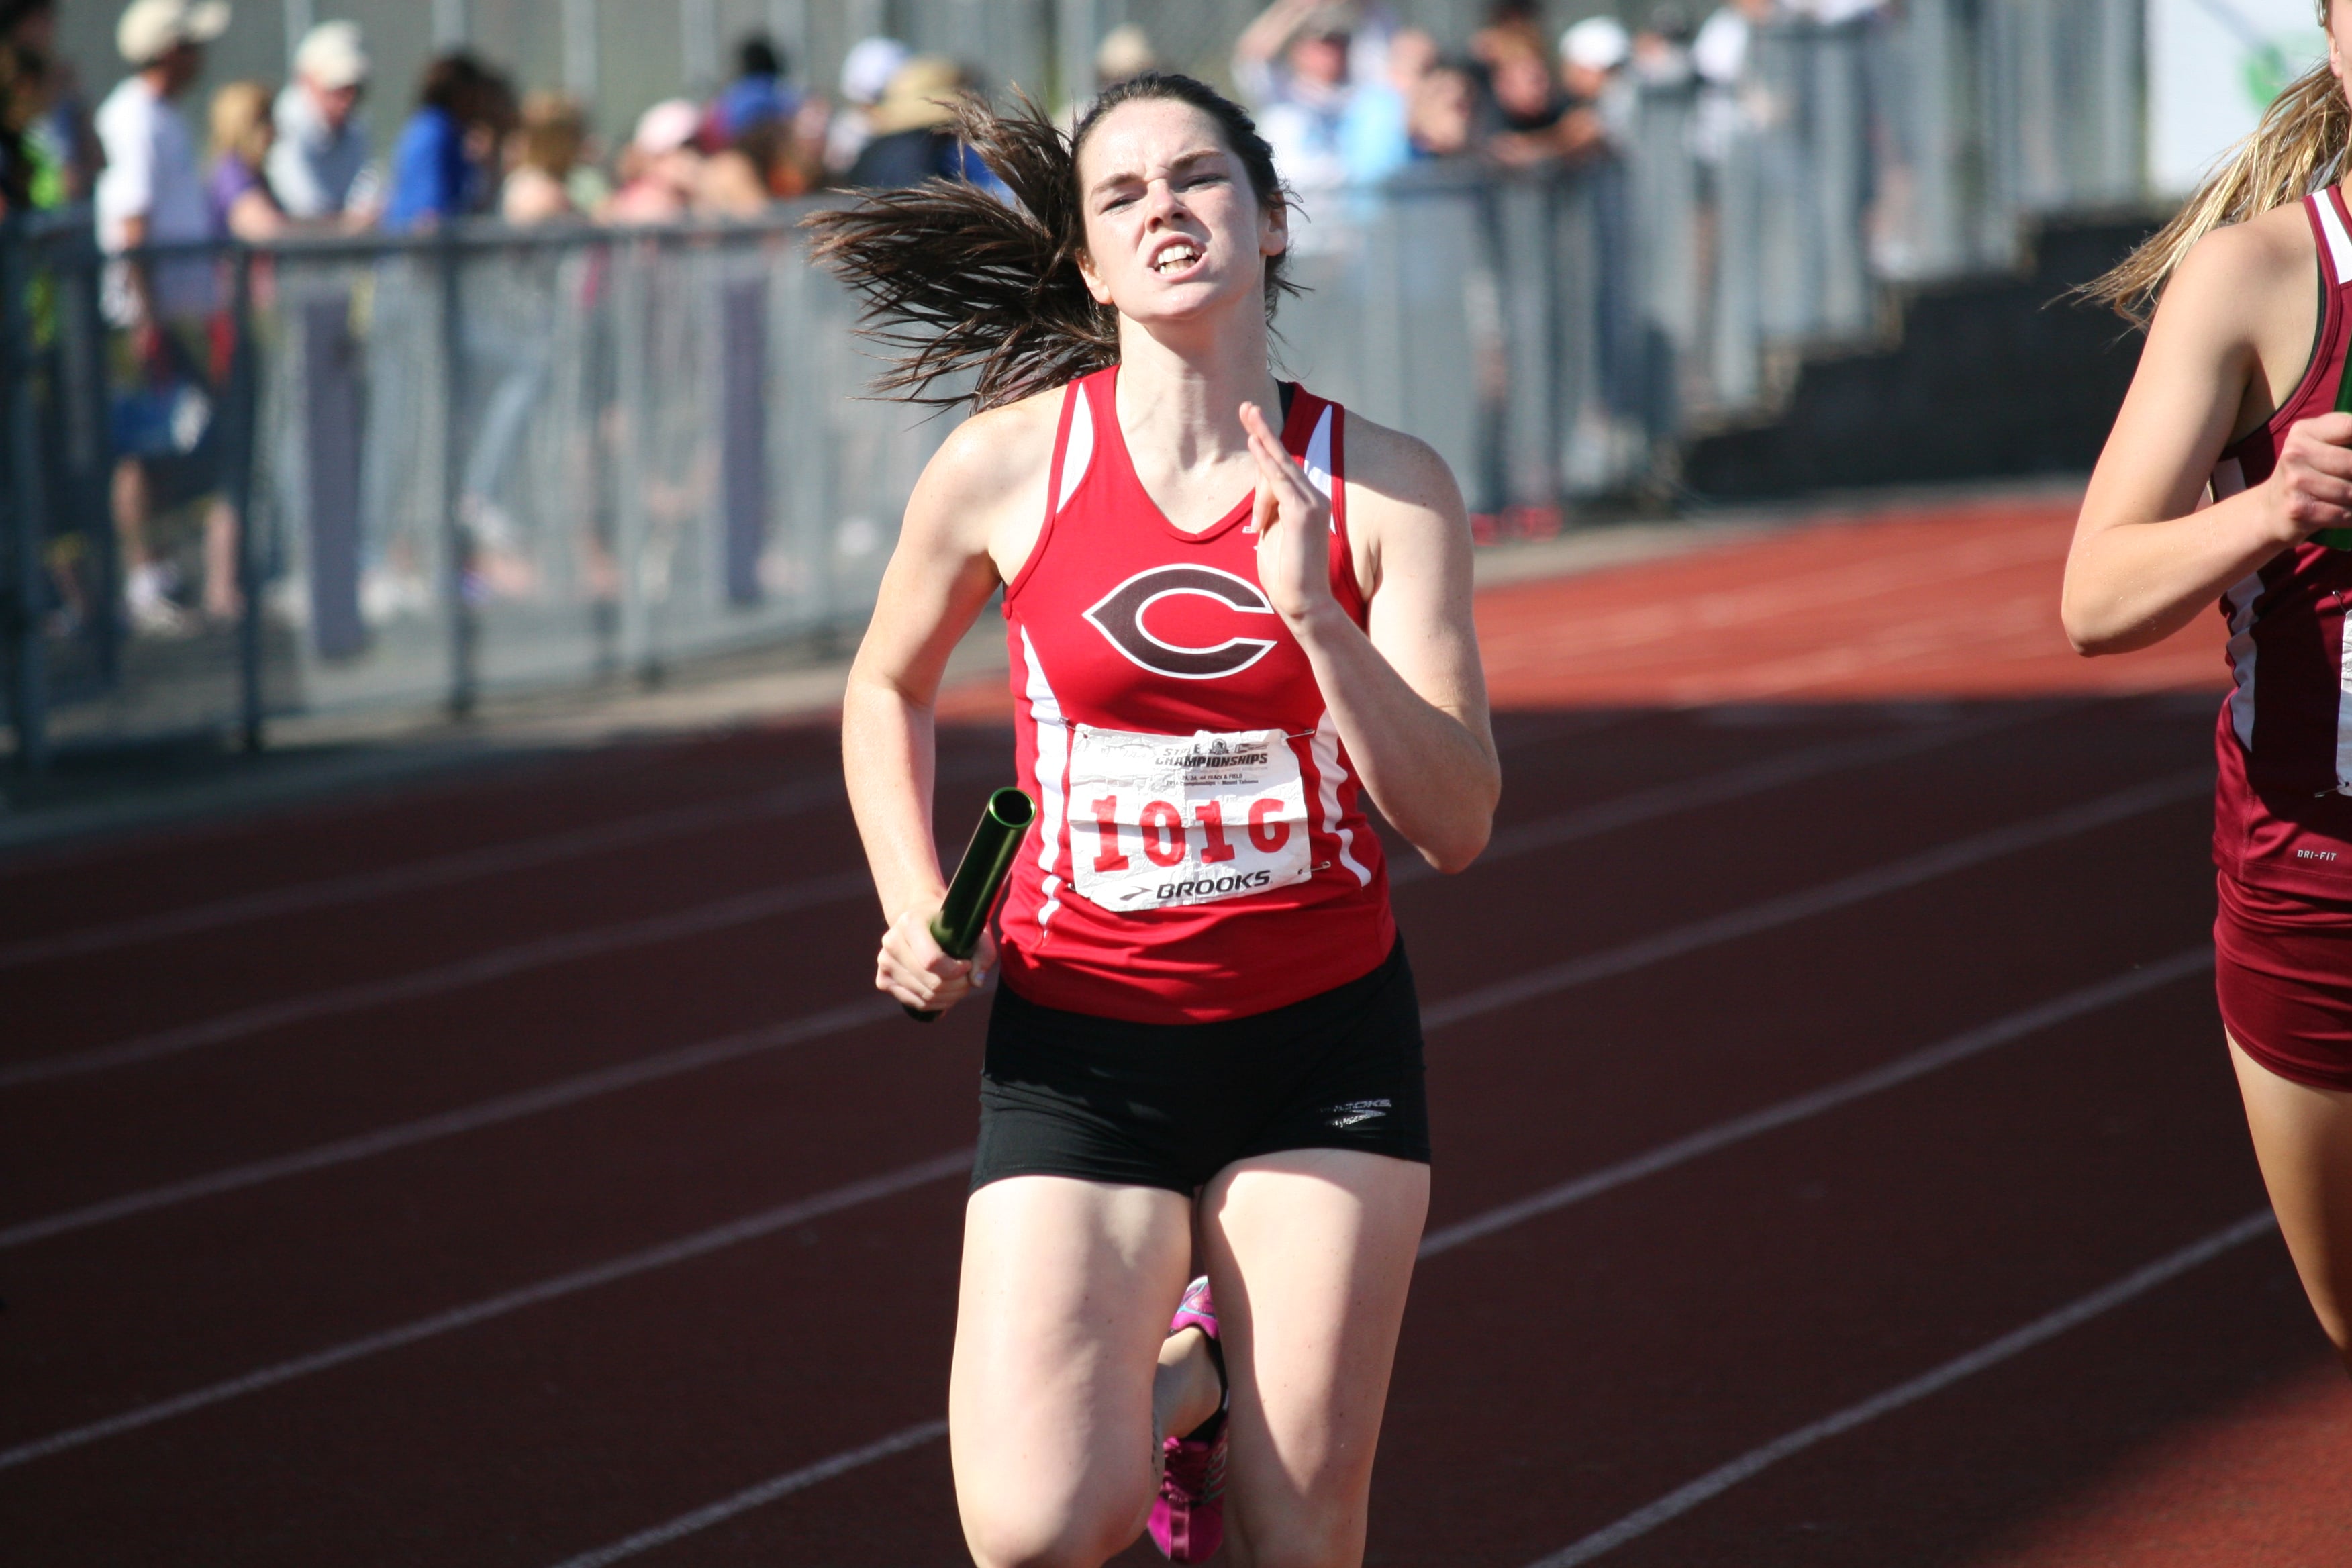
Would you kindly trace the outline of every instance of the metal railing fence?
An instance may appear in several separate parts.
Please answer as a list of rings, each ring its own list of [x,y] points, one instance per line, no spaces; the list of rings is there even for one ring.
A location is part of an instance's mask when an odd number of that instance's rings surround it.
[[[460,226],[439,235],[158,250],[146,263],[210,280],[211,308],[175,327],[171,354],[108,325],[109,271],[82,214],[11,222],[0,240],[0,658],[19,756],[82,740],[226,727],[257,742],[269,716],[439,703],[462,713],[485,694],[630,678],[722,650],[852,636],[864,622],[914,479],[953,421],[857,395],[873,373],[845,289],[810,266],[795,208],[748,226],[634,231]],[[2032,213],[2137,198],[2137,68],[2126,34],[2138,0],[1915,0],[1901,12],[1829,27],[1798,21],[1759,28],[1738,88],[1653,81],[1609,106],[1618,153],[1570,169],[1505,177],[1458,161],[1415,165],[1380,189],[1304,192],[1295,274],[1307,288],[1277,319],[1282,368],[1365,415],[1428,438],[1452,465],[1483,531],[1549,532],[1579,497],[1674,484],[1680,448],[1695,430],[1769,411],[1803,348],[1873,339],[1887,284],[2008,264]]]

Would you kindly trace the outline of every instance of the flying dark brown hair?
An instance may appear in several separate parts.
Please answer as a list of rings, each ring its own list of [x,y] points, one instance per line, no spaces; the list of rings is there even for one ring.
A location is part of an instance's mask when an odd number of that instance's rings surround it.
[[[1129,100],[1170,100],[1189,103],[1214,120],[1268,209],[1287,203],[1268,147],[1244,111],[1202,82],[1173,73],[1148,72],[1109,88],[1067,135],[1024,95],[1015,114],[1001,118],[974,98],[959,103],[957,134],[1011,191],[1018,205],[1006,204],[986,186],[939,178],[911,188],[876,194],[855,206],[816,214],[804,222],[816,235],[812,257],[841,277],[861,299],[866,331],[893,362],[874,384],[877,393],[923,405],[990,409],[1046,390],[1118,362],[1117,312],[1093,300],[1079,271],[1085,228],[1076,174],[1076,151],[1108,111]],[[1269,318],[1281,293],[1293,290],[1276,257],[1267,258],[1265,293]],[[944,392],[940,383],[973,376],[970,391]]]

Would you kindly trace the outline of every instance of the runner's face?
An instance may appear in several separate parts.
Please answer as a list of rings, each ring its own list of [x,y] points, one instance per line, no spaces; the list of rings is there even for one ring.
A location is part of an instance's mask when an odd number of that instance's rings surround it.
[[[1264,258],[1282,252],[1287,241],[1279,214],[1262,205],[1240,159],[1227,146],[1214,121],[1185,102],[1151,99],[1121,105],[1099,121],[1082,147],[1078,165],[1087,243],[1081,268],[1095,299],[1139,321],[1191,318],[1242,299],[1262,310]]]
[[[2352,62],[2352,0],[2324,0],[2324,21],[2329,42],[2329,68],[2341,85],[2352,91],[2352,86],[2346,83],[2347,62]]]

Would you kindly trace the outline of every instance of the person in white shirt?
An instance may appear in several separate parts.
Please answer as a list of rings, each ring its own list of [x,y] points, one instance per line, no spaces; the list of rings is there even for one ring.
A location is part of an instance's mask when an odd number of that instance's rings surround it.
[[[1236,39],[1232,64],[1234,78],[1256,116],[1257,130],[1272,149],[1276,169],[1293,194],[1290,242],[1292,255],[1307,256],[1329,248],[1334,237],[1316,233],[1316,220],[1328,215],[1330,195],[1349,183],[1344,133],[1354,89],[1351,57],[1360,18],[1351,6],[1318,0],[1276,0]]]
[[[1719,168],[1729,155],[1733,143],[1751,128],[1740,101],[1753,28],[1775,16],[1777,0],[1733,0],[1714,12],[1700,27],[1691,46],[1690,63],[1701,87],[1693,132],[1694,149],[1703,166]]]
[[[298,219],[344,217],[355,227],[371,221],[378,205],[378,182],[369,169],[369,136],[357,112],[372,71],[360,27],[350,21],[329,21],[314,26],[302,39],[294,59],[294,79],[278,95],[274,116],[278,135],[265,170],[272,191],[289,216]]]
[[[156,512],[211,493],[205,521],[204,608],[215,619],[233,618],[240,607],[235,514],[219,496],[217,427],[206,387],[209,321],[220,307],[217,269],[209,258],[116,262],[109,268],[102,298],[108,319],[128,332],[136,374],[121,378],[137,388],[119,399],[117,425],[133,435],[119,458],[111,490],[125,572],[125,605],[135,630],[169,634],[186,629],[186,613],[173,601],[172,571],[152,548],[150,522]],[[97,183],[94,201],[100,247],[114,256],[143,247],[211,240],[212,218],[191,132],[173,103],[202,73],[205,46],[222,36],[230,17],[223,0],[132,0],[117,25],[117,47],[133,71],[109,95],[94,118],[108,165]]]
[[[109,94],[94,118],[108,165],[96,185],[95,203],[100,246],[111,255],[143,245],[204,240],[211,235],[203,181],[190,130],[172,101],[195,81],[204,68],[204,47],[225,29],[229,13],[226,3],[191,4],[186,0],[133,0],[118,26],[118,45],[133,71]],[[141,326],[160,318],[203,316],[216,304],[212,268],[197,263],[118,268],[109,286],[109,315],[120,326]]]

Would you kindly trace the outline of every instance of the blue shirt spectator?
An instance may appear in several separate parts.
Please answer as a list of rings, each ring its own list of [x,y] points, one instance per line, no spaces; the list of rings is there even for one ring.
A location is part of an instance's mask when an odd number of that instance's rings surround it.
[[[792,119],[800,107],[799,96],[784,80],[783,60],[765,37],[756,35],[744,40],[738,51],[738,77],[719,93],[715,108],[718,131],[730,145],[758,123]]]
[[[439,56],[428,66],[419,95],[419,107],[401,131],[392,154],[391,182],[383,226],[397,233],[436,226],[479,209],[488,192],[487,157],[496,145],[501,120],[512,121],[512,94],[503,80],[465,53]]]

